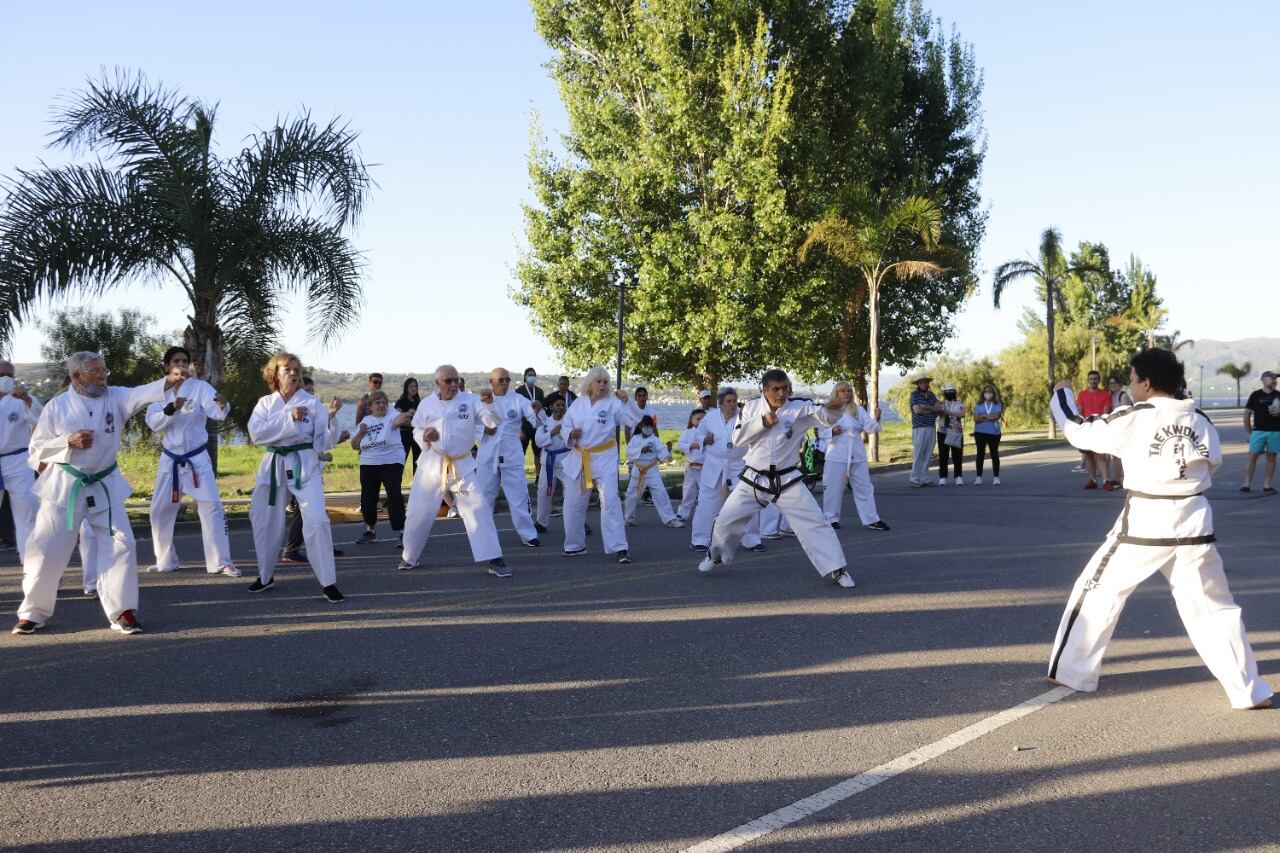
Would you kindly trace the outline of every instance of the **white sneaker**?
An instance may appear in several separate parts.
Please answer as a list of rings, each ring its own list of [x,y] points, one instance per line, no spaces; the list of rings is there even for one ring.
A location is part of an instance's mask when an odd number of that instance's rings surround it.
[[[992,485],[996,485],[997,486],[1001,484],[1001,482],[999,477],[994,477],[992,481]]]
[[[169,568],[163,568],[157,565],[152,565],[146,570],[150,573],[167,573],[175,571],[177,567]]]
[[[855,587],[855,582],[853,578],[844,568],[840,568],[833,571],[828,577],[836,584],[844,588],[851,588]]]
[[[940,478],[937,482],[937,486],[941,487],[947,485],[947,480],[944,478]]]
[[[964,484],[962,477],[954,477],[952,483],[955,486],[963,486]]]
[[[685,527],[685,522],[677,517],[668,522],[667,522],[666,526],[670,528],[681,528]]]
[[[243,576],[241,572],[235,565],[228,565],[222,567],[216,574],[234,578]]]
[[[974,477],[973,484],[975,486],[983,484],[983,480],[981,476]]]
[[[717,565],[720,565],[720,561],[714,559],[709,553],[702,559],[698,565],[698,572],[705,573],[711,572]]]

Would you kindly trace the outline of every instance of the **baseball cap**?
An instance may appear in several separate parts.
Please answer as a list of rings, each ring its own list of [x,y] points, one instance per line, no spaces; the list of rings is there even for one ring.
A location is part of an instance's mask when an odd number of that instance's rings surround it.
[[[1277,374],[1273,371],[1269,370],[1265,370],[1261,375],[1260,379],[1276,378]]]
[[[709,389],[702,389],[698,394],[699,399],[708,398],[713,396]]]

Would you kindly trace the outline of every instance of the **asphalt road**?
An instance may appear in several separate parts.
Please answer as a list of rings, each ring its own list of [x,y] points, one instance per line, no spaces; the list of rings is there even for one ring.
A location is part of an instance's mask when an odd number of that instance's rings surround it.
[[[205,576],[193,528],[181,537],[182,570],[142,578],[141,634],[127,638],[107,630],[99,605],[80,598],[78,570],[68,571],[55,622],[34,637],[0,636],[0,844],[36,850],[412,849],[417,850],[673,850],[693,846],[939,741],[955,748],[748,844],[744,850],[1256,850],[1280,848],[1280,712],[1236,712],[1195,656],[1159,575],[1133,595],[1115,636],[1099,693],[1071,695],[979,736],[969,728],[1052,689],[1043,678],[1050,642],[1072,582],[1118,513],[1121,495],[1083,491],[1068,450],[1054,448],[1007,460],[1001,487],[910,490],[903,472],[877,477],[878,501],[893,532],[879,535],[848,522],[840,533],[859,585],[845,591],[820,580],[791,538],[711,576],[698,575],[685,531],[665,529],[648,509],[630,534],[635,564],[622,568],[597,554],[566,561],[554,528],[540,551],[522,548],[514,532],[501,533],[516,577],[502,582],[471,564],[459,522],[441,522],[418,571],[397,572],[394,542],[346,547],[337,572],[347,601],[329,605],[306,567],[280,567],[273,592],[247,596],[248,580]],[[1212,492],[1221,550],[1263,671],[1273,686],[1280,686],[1280,585],[1276,554],[1280,499],[1238,493],[1244,450],[1238,425],[1221,430],[1230,456]],[[0,611],[14,612],[20,571],[9,553],[0,568]],[[236,530],[232,549],[248,570],[250,535]],[[359,526],[335,528],[335,540],[351,543]]]

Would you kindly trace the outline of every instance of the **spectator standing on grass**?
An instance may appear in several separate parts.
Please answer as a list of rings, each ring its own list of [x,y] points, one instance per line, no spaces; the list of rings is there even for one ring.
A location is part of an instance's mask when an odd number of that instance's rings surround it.
[[[974,431],[976,454],[976,474],[973,485],[982,485],[985,459],[989,450],[991,458],[992,485],[1000,485],[1000,467],[999,446],[1002,435],[1002,422],[1004,415],[1004,408],[998,391],[992,383],[988,383],[983,386],[979,400],[973,409]]]
[[[417,464],[421,453],[421,449],[413,438],[413,430],[411,425],[412,417],[415,413],[420,401],[419,386],[417,380],[413,377],[409,377],[404,380],[401,395],[394,404],[395,411],[409,414],[410,424],[400,428],[400,440],[405,451],[412,459],[412,471],[416,474]]]
[[[910,393],[909,402],[912,419],[912,438],[913,462],[909,478],[910,485],[915,488],[933,485],[927,473],[937,439],[936,424],[940,409],[938,398],[929,388],[932,378],[928,376],[920,376],[914,381],[915,389]]]
[[[355,422],[358,424],[367,412],[370,395],[376,391],[381,391],[384,379],[382,374],[378,372],[374,372],[369,375],[368,380],[368,390],[361,396],[356,405],[355,418]]]
[[[522,418],[520,438],[522,450],[527,453],[531,443],[533,447],[534,473],[536,482],[540,473],[542,461],[541,457],[542,449],[533,441],[540,418],[536,417],[534,419]],[[542,389],[536,385],[537,374],[533,367],[527,367],[523,374],[523,383],[514,390],[519,395],[527,399],[530,403],[537,402],[545,406],[545,395]]]
[[[715,407],[714,396],[710,390],[705,388],[698,391],[698,402],[699,408],[705,412],[710,410]]]
[[[958,391],[954,384],[948,383],[943,385],[943,400],[940,406],[941,422],[938,429],[937,442],[939,454],[939,486],[945,485],[948,460],[952,461],[952,485],[962,486],[963,421],[965,414],[965,405],[958,400]]]
[[[1109,392],[1100,388],[1101,377],[1099,371],[1091,370],[1087,376],[1087,387],[1078,392],[1076,405],[1082,417],[1100,417],[1112,411],[1111,396]],[[1109,457],[1087,450],[1083,450],[1083,460],[1090,478],[1084,486],[1085,490],[1096,489],[1099,485],[1097,481],[1100,469],[1102,474],[1102,487],[1110,492],[1115,486],[1111,478]]]
[[[1267,458],[1263,481],[1263,493],[1276,494],[1273,479],[1280,450],[1280,393],[1277,389],[1277,374],[1267,369],[1261,375],[1262,388],[1253,391],[1247,400],[1244,411],[1244,427],[1249,439],[1249,452],[1244,485],[1240,490],[1249,493],[1259,457],[1265,453]]]
[[[403,469],[406,456],[398,431],[411,422],[413,415],[407,412],[395,413],[391,411],[387,395],[381,390],[369,394],[367,414],[361,419],[350,442],[352,447],[360,453],[360,509],[366,528],[356,543],[369,544],[376,540],[376,528],[379,492],[385,490],[390,527],[398,538],[402,537],[405,515],[402,487]]]
[[[544,398],[544,407],[548,412],[556,399],[564,399],[566,410],[570,407],[577,398],[577,394],[571,390],[569,377],[563,375],[558,377],[556,389]]]

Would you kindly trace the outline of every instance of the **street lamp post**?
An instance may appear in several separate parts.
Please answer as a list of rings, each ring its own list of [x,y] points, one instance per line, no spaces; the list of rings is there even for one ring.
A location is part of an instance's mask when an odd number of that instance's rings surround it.
[[[616,363],[616,370],[615,389],[622,389],[623,351],[625,310],[626,306],[625,295],[628,286],[635,288],[638,284],[638,275],[633,275],[629,278],[625,275],[620,275],[615,283],[618,290],[617,332]],[[620,430],[615,428],[615,440],[620,440]]]

